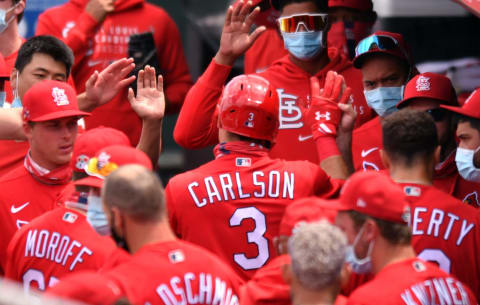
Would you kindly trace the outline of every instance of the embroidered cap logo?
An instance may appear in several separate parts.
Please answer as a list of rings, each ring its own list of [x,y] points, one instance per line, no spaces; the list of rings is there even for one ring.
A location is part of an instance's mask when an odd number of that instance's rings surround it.
[[[65,90],[57,87],[53,87],[55,88],[52,88],[52,94],[53,100],[57,105],[58,106],[64,106],[69,104],[69,101],[67,95],[65,94]]]
[[[422,76],[421,76],[417,79],[416,84],[416,88],[417,92],[424,91],[429,91],[430,89],[430,78]]]

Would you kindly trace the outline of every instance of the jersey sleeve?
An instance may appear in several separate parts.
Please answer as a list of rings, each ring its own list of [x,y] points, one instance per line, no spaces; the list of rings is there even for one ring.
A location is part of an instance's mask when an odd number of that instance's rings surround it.
[[[39,16],[37,25],[35,35],[52,35],[62,40],[72,49],[75,59],[75,64],[79,63],[82,59],[87,51],[89,39],[93,38],[97,30],[98,24],[96,20],[86,12],[82,12],[78,17],[75,22],[61,26],[54,20],[54,15],[47,11]]]
[[[178,118],[174,131],[174,139],[182,147],[189,149],[201,148],[218,143],[218,138],[217,115],[216,110],[218,101],[220,97],[226,80],[231,70],[231,67],[217,64],[213,58],[210,64],[205,72],[197,81],[188,92]]]
[[[165,191],[165,197],[167,204],[167,210],[169,223],[171,228],[177,237],[181,237],[178,231],[178,225],[175,213],[175,206],[173,197],[171,193],[172,192],[171,188],[172,188],[171,184],[169,183],[166,188]]]
[[[5,273],[4,277],[16,281],[21,281],[20,275],[18,271],[20,270],[21,266],[20,257],[22,256],[17,251],[18,247],[20,247],[23,235],[23,231],[27,228],[25,226],[18,231],[17,231],[12,239],[8,245],[6,253],[7,253],[4,268]]]
[[[179,111],[186,95],[189,89],[192,85],[191,77],[187,66],[180,35],[178,28],[169,15],[165,13],[158,22],[162,22],[161,26],[156,27],[163,29],[160,31],[154,31],[154,36],[161,72],[163,74],[165,92],[168,102],[167,113],[175,113]]]
[[[315,195],[324,198],[335,198],[339,196],[340,190],[344,183],[344,180],[337,179],[333,179],[326,174],[320,167],[312,164],[314,167],[313,172],[314,170],[314,175],[315,179],[314,184],[314,191]]]

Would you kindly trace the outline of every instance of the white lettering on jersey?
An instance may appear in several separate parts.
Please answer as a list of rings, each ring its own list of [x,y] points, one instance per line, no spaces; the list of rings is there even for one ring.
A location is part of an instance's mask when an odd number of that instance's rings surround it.
[[[198,277],[198,283],[196,283],[197,275],[193,273],[189,272],[183,275],[183,279],[177,276],[172,277],[168,284],[163,283],[156,288],[157,295],[159,296],[166,305],[183,304],[193,304],[238,305],[239,303],[238,297],[234,294],[232,288],[227,287],[227,283],[216,276],[214,287],[213,284],[213,275],[206,273],[200,273]],[[193,286],[198,284],[198,289]],[[193,293],[198,290],[198,294]]]
[[[297,129],[303,127],[303,122],[301,121],[302,117],[302,113],[301,109],[297,105],[297,101],[298,97],[290,94],[284,93],[284,89],[277,89],[277,93],[279,97],[279,129]]]
[[[449,218],[448,223],[444,220],[445,216],[445,211],[436,208],[432,209],[429,217],[421,214],[428,213],[429,209],[421,206],[415,208],[413,215],[412,228],[412,235],[426,235],[435,237],[439,237],[441,235],[440,230],[444,228],[445,230],[442,237],[445,241],[450,238],[453,226],[457,224],[460,225],[459,234],[456,238],[456,245],[459,246],[467,235],[472,231],[475,225],[474,223],[470,223],[465,219],[460,219],[460,217],[451,213],[446,213],[446,216]],[[426,231],[419,228],[419,227],[423,222],[427,227]]]
[[[418,305],[415,298],[419,301],[421,305],[449,304],[462,305],[469,305],[470,303],[468,295],[462,284],[458,281],[449,277],[447,278],[436,278],[427,280],[416,284],[404,290],[401,294],[402,299],[406,305]]]
[[[74,248],[80,248],[80,249],[69,265],[69,270],[72,271],[78,263],[82,263],[86,255],[90,256],[94,253],[90,249],[84,246],[79,242],[75,240],[71,240],[69,236],[60,234],[56,232],[51,233],[47,230],[41,230],[39,233],[38,230],[28,230],[27,239],[25,245],[25,257],[31,257],[42,258],[65,266],[68,259],[74,255]]]
[[[294,173],[290,172],[269,171],[267,175],[264,171],[255,171],[249,176],[240,176],[240,172],[219,174],[218,178],[211,176],[204,178],[203,183],[205,192],[201,192],[202,187],[197,181],[191,182],[187,187],[190,195],[196,206],[200,208],[206,206],[207,202],[211,204],[224,201],[242,199],[254,197],[257,198],[280,198],[293,200],[295,188],[295,177]],[[254,185],[252,189],[245,190],[243,185]]]

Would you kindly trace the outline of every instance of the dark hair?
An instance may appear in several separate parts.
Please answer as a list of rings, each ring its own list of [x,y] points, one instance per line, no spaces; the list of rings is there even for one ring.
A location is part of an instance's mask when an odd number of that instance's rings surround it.
[[[414,76],[418,74],[418,71],[414,65],[409,63],[405,60],[391,54],[378,52],[371,53],[367,53],[358,59],[356,61],[356,65],[358,61],[358,67],[362,67],[365,63],[371,59],[375,58],[381,58],[381,57],[393,60],[401,69],[405,78],[403,84],[407,84],[409,80],[413,78]]]
[[[453,125],[455,128],[454,130],[456,130],[456,126],[459,124],[457,123],[462,123],[466,122],[470,123],[471,127],[479,131],[480,131],[480,119],[478,119],[460,114],[456,113],[454,113],[453,120]]]
[[[14,67],[21,73],[27,64],[28,65],[31,61],[34,54],[39,53],[45,54],[51,56],[55,61],[63,63],[66,68],[66,76],[69,76],[74,61],[74,57],[71,49],[63,42],[57,38],[49,35],[43,35],[39,36],[35,36],[26,41],[21,47],[18,52],[18,55]]]
[[[409,167],[418,160],[424,161],[432,158],[434,152],[438,144],[437,132],[435,124],[430,115],[425,112],[409,109],[403,109],[390,115],[385,118],[382,123],[383,143],[384,150],[393,161],[400,162]]]
[[[364,224],[368,217],[367,215],[360,213],[354,210],[348,210],[346,212],[352,220],[354,224],[354,229],[358,232]]]
[[[271,149],[272,145],[270,141],[266,140],[256,139],[248,137],[234,133],[230,133],[240,138],[238,139],[245,142],[249,142],[261,145],[266,148],[269,149]]]
[[[397,245],[405,245],[410,244],[412,235],[410,227],[406,224],[396,223],[372,217],[379,229],[381,236],[387,240],[390,244]]]
[[[293,3],[297,3],[312,2],[315,4],[319,11],[324,12],[328,12],[328,1],[326,0],[272,0],[271,2],[273,7],[278,11],[282,11],[285,6]]]

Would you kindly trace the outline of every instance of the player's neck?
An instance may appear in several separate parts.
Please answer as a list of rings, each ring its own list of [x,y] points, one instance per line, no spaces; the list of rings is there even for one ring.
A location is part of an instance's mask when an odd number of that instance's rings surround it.
[[[141,248],[146,245],[158,243],[175,240],[176,238],[169,225],[167,221],[161,221],[163,222],[147,223],[143,223],[134,227],[128,234],[134,238],[128,239],[128,243],[131,255],[135,253]]]
[[[335,289],[332,287],[322,289],[322,291],[314,291],[306,289],[300,288],[296,288],[298,289],[292,296],[292,304],[295,305],[334,305],[336,297],[338,293],[338,289]],[[333,292],[334,289],[336,292]]]
[[[400,183],[412,183],[424,185],[432,185],[433,181],[433,169],[429,171],[425,165],[415,166],[405,167],[407,166],[397,166],[393,165],[389,167],[389,172],[391,177],[395,182]]]
[[[329,60],[328,54],[326,49],[315,59],[310,61],[306,61],[300,60],[296,58],[290,54],[289,57],[291,61],[291,62],[310,75],[314,75],[318,73],[320,71],[328,64]]]
[[[376,274],[388,265],[403,261],[412,258],[417,257],[413,249],[410,244],[404,245],[405,244],[397,245],[393,245],[384,240],[377,240],[374,251],[372,253],[372,265],[374,274]]]
[[[6,30],[1,34],[0,39],[0,53],[5,57],[6,57],[17,51],[20,47],[22,43],[22,41],[21,37],[18,32],[18,27],[16,23],[12,22],[11,22]]]

